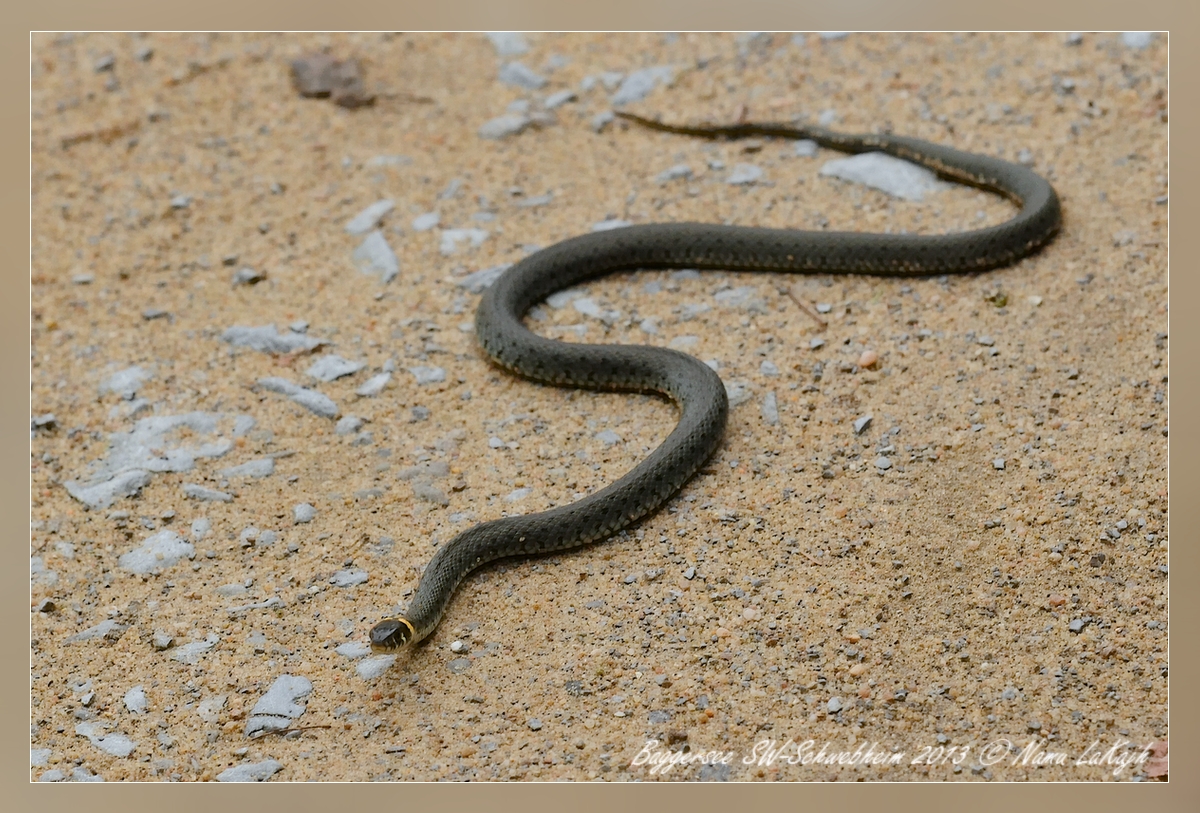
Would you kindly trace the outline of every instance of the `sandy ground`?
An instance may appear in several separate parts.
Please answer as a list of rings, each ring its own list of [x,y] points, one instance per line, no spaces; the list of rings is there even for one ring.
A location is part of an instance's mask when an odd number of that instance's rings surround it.
[[[31,778],[124,780],[677,779],[1101,780],[1155,777],[1167,727],[1167,156],[1165,36],[1135,48],[1116,35],[904,36],[527,35],[525,53],[506,56],[483,34],[350,36],[34,36],[32,72],[32,416],[54,413],[31,432]],[[830,120],[843,131],[890,130],[1028,163],[1055,183],[1065,210],[1064,232],[1041,254],[991,274],[909,280],[647,272],[611,277],[537,311],[537,330],[567,340],[672,344],[713,362],[738,397],[721,450],[676,500],[628,533],[583,551],[489,567],[467,579],[428,644],[389,664],[365,653],[366,630],[407,599],[433,549],[476,521],[562,504],[618,478],[671,430],[674,408],[653,397],[577,392],[528,384],[488,365],[469,331],[477,296],[463,279],[611,219],[939,233],[1005,221],[1012,205],[982,191],[952,186],[915,203],[817,173],[837,152],[800,156],[789,141],[711,143],[593,120],[611,108],[624,73],[658,65],[672,68],[631,110],[675,120]],[[289,60],[317,48],[360,59],[375,105],[351,110],[298,95],[289,82]],[[395,202],[378,227],[400,266],[390,283],[356,269],[350,219],[383,198]],[[312,351],[270,353],[230,345],[226,329],[275,325],[285,337],[325,341]],[[141,489],[91,510],[67,491],[122,469]],[[259,381],[275,376],[326,395],[338,418],[322,417]],[[524,99],[533,122],[516,136],[481,138],[479,128]],[[363,367],[327,383],[306,372],[330,353]],[[505,63],[518,60],[546,83],[535,91],[499,80]],[[647,754],[708,760],[652,773]],[[763,170],[756,184],[726,182],[741,163]],[[193,414],[189,425],[156,432],[150,419]],[[545,114],[541,101],[567,88],[578,97]],[[388,370],[393,375],[375,396],[355,392]],[[412,221],[434,211],[439,224],[422,232]],[[679,163],[692,177],[655,180]],[[258,284],[230,282],[245,267]]]

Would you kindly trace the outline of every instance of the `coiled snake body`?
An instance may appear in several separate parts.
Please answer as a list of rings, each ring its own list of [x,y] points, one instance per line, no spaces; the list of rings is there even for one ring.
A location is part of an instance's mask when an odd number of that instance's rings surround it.
[[[851,153],[881,151],[930,168],[943,177],[996,192],[1013,200],[1021,211],[1001,225],[956,234],[913,235],[793,230],[695,223],[637,225],[570,238],[533,254],[512,266],[484,293],[475,317],[479,343],[495,363],[519,375],[557,386],[661,393],[678,404],[679,424],[648,457],[616,482],[576,502],[537,514],[507,517],[473,526],[440,548],[425,569],[406,613],[379,621],[369,633],[372,650],[389,653],[421,640],[434,630],[460,581],[476,567],[502,557],[556,551],[602,540],[657,509],[686,483],[717,448],[726,422],[728,403],[722,381],[710,367],[690,355],[661,347],[565,343],[537,336],[522,324],[526,311],[552,293],[609,273],[638,269],[686,268],[799,273],[838,272],[893,276],[929,275],[984,270],[1010,264],[1049,243],[1061,225],[1058,196],[1046,179],[1019,165],[910,138],[888,135],[845,135],[818,128],[780,124],[677,127],[618,112],[621,117],[654,129],[708,138],[766,136],[813,140],[823,146]]]

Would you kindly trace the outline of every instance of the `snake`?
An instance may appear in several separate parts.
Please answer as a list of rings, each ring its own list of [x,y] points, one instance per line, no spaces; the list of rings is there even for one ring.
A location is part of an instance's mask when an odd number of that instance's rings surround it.
[[[461,581],[475,569],[500,558],[556,552],[602,541],[646,517],[672,498],[701,468],[720,445],[729,410],[727,392],[717,372],[694,356],[659,346],[563,342],[539,336],[524,326],[526,312],[551,294],[612,273],[645,269],[689,269],[740,272],[841,273],[907,277],[983,271],[1012,264],[1046,246],[1062,227],[1059,197],[1049,182],[1027,166],[910,137],[888,134],[843,134],[820,127],[786,123],[675,125],[616,110],[619,118],[653,130],[710,139],[770,138],[809,139],[820,146],[848,153],[880,152],[926,167],[942,178],[999,194],[1015,203],[1019,211],[1002,224],[967,231],[938,234],[883,233],[788,229],[690,222],[636,224],[574,236],[536,251],[507,268],[483,293],[475,314],[475,333],[483,352],[499,367],[537,382],[562,387],[654,393],[677,404],[679,420],[666,439],[623,477],[583,498],[539,513],[503,517],[472,526],[438,548],[424,569],[406,610],[376,623],[369,632],[370,648],[379,653],[394,653],[427,638],[438,625]]]

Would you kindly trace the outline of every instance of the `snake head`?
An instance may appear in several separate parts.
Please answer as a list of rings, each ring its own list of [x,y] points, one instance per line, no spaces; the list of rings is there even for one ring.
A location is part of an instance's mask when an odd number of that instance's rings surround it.
[[[415,631],[411,623],[406,619],[399,617],[384,618],[369,631],[369,640],[372,651],[379,653],[392,653],[404,648],[415,638]]]

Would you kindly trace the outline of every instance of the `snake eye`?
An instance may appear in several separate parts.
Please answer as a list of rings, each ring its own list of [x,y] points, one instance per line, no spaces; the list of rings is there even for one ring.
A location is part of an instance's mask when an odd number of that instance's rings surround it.
[[[376,652],[392,652],[402,648],[409,643],[413,635],[413,628],[406,620],[399,618],[388,618],[380,621],[370,630],[369,637],[371,649]]]

